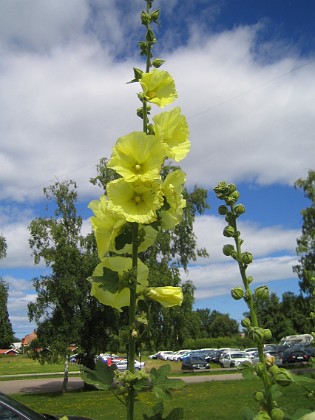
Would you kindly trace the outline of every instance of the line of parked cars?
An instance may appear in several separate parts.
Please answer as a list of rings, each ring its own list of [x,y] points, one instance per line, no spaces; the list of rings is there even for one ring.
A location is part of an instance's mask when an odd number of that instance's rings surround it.
[[[259,360],[258,349],[254,347],[243,350],[236,348],[207,349],[191,350],[188,349],[175,352],[169,351],[160,351],[150,356],[151,359],[161,359],[159,360],[182,362],[182,369],[210,369],[210,363],[217,363],[223,368],[230,368],[239,366],[245,363],[249,363],[255,365]],[[265,356],[273,356],[275,360],[275,364],[279,366],[284,366],[295,363],[308,363],[312,357],[315,357],[315,347],[308,343],[299,343],[290,347],[271,344],[265,345],[264,350]]]

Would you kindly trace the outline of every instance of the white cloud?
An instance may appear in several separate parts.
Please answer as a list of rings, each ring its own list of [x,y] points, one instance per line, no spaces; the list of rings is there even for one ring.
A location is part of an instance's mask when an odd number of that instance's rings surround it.
[[[64,2],[49,0],[42,1],[38,0],[29,0],[25,2],[22,0],[2,0],[0,4],[0,39],[10,45],[17,47],[26,47],[34,49],[45,49],[57,43],[68,40],[81,33],[88,17],[88,6],[86,0],[68,0]]]

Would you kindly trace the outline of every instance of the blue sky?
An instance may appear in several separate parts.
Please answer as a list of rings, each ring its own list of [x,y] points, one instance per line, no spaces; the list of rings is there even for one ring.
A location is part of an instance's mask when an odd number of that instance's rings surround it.
[[[300,209],[309,205],[302,193],[293,188],[294,181],[300,177],[305,178],[309,169],[314,169],[315,91],[315,6],[313,0],[196,0],[155,0],[154,6],[161,9],[161,25],[157,30],[158,42],[154,53],[167,61],[164,67],[175,79],[179,97],[174,106],[180,106],[190,125],[191,152],[181,165],[187,174],[187,186],[191,189],[195,185],[209,189],[210,211],[196,219],[195,230],[199,245],[208,248],[209,258],[196,261],[182,277],[193,281],[196,286],[196,307],[205,307],[225,313],[240,321],[246,308],[230,298],[230,289],[240,283],[236,268],[222,253],[224,220],[217,215],[218,202],[211,190],[221,180],[236,183],[247,211],[240,223],[246,246],[254,255],[254,262],[250,268],[257,285],[265,283],[280,296],[285,291],[298,292],[298,281],[291,269],[298,261],[295,253],[296,239],[301,233]],[[34,325],[28,323],[26,305],[35,295],[31,279],[46,272],[46,267],[34,267],[28,246],[28,225],[33,218],[44,215],[45,207],[42,190],[57,180],[74,179],[78,185],[85,232],[89,230],[87,203],[101,193],[88,182],[95,175],[97,163],[102,156],[109,156],[118,137],[141,128],[141,122],[136,116],[138,85],[125,85],[133,76],[132,67],[145,68],[138,54],[137,43],[143,36],[143,29],[139,23],[139,15],[145,1],[99,0],[30,0],[24,3],[17,0],[1,0],[0,7],[0,231],[8,240],[8,256],[0,262],[0,274],[9,284],[9,314],[16,336],[22,337],[33,329]]]

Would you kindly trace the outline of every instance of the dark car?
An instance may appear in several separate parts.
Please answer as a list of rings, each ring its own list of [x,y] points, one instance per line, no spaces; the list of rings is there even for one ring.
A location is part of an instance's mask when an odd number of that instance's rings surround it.
[[[197,370],[210,369],[210,366],[208,362],[203,358],[196,356],[187,356],[182,359],[182,364],[181,369],[184,370]]]
[[[312,357],[310,353],[305,350],[301,348],[297,349],[293,347],[294,348],[289,348],[283,351],[282,356],[282,361],[283,365],[291,363],[305,363],[309,362],[311,357]]]
[[[64,416],[61,416],[47,414],[41,414],[35,411],[28,407],[5,394],[0,391],[0,419],[21,420],[43,420],[48,419],[55,420],[59,419]],[[88,418],[79,416],[67,416],[69,420],[93,420]]]

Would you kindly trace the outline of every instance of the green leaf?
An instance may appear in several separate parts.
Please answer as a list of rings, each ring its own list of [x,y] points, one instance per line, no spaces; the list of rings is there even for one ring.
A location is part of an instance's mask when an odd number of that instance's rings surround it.
[[[130,228],[128,227],[130,226],[126,226],[120,234],[116,236],[115,241],[115,248],[118,250],[122,249],[126,246],[125,245],[133,243],[132,242],[132,233]]]
[[[113,383],[113,380],[115,376],[116,365],[109,366],[101,360],[97,360],[95,370],[90,369],[84,366],[81,373],[81,377],[85,383],[96,386],[99,390],[106,390],[110,389]]]
[[[105,290],[109,291],[111,293],[115,293],[118,291],[119,283],[119,279],[118,272],[110,270],[109,268],[105,267],[103,267],[103,276],[101,277],[91,276],[90,278],[93,282],[100,283],[100,287]]]

